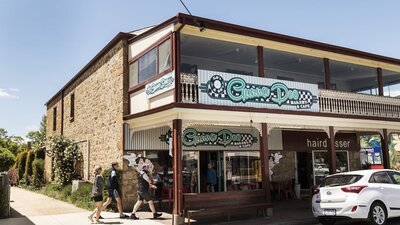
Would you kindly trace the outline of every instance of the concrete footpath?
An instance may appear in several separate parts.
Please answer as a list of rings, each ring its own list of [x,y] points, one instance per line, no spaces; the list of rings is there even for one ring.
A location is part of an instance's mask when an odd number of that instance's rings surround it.
[[[13,187],[11,189],[11,197],[12,217],[8,219],[0,219],[0,225],[80,225],[91,224],[90,220],[88,219],[89,211],[84,210],[67,203],[36,193],[19,188]],[[159,220],[155,220],[151,219],[152,215],[150,212],[141,212],[137,214],[141,219],[136,221],[127,219],[119,219],[118,213],[103,212],[102,215],[105,219],[101,220],[106,224],[120,224],[131,225],[135,224],[154,225],[171,224],[171,215],[163,213],[163,219]]]

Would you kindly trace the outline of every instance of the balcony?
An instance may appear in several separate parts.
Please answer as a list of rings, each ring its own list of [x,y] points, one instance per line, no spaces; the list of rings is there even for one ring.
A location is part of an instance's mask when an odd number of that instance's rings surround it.
[[[324,113],[361,116],[365,116],[385,118],[400,118],[400,99],[388,97],[377,96],[331,90],[319,89],[318,101],[319,107],[319,112]],[[181,95],[182,97],[181,102],[185,103],[198,104],[198,82],[197,75],[195,74],[182,73],[180,78],[181,84]]]

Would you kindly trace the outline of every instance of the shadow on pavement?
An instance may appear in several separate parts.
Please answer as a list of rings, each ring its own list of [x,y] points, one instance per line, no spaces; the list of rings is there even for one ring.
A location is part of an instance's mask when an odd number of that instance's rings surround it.
[[[6,219],[1,219],[0,221],[0,225],[35,225],[34,223],[25,216],[21,214],[17,211],[11,207],[11,209],[10,218]]]

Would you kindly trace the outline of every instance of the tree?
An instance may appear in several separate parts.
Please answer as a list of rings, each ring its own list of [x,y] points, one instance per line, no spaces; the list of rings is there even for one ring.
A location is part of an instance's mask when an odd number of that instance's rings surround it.
[[[33,149],[42,149],[45,147],[46,143],[46,116],[43,116],[41,121],[39,131],[32,131],[27,134],[26,137],[31,141]]]
[[[7,171],[15,162],[15,157],[8,149],[4,148],[0,148],[0,171]]]

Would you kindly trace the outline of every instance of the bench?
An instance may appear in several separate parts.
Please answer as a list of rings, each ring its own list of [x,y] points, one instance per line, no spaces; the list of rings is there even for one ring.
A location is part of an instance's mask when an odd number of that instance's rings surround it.
[[[190,225],[191,219],[194,214],[198,215],[219,214],[224,214],[229,222],[230,218],[230,213],[243,209],[248,208],[257,210],[257,215],[261,209],[261,213],[264,217],[267,216],[272,216],[272,204],[265,201],[265,196],[263,190],[250,190],[246,191],[235,191],[225,192],[203,193],[187,193],[183,194],[183,216],[188,218],[188,224]]]

